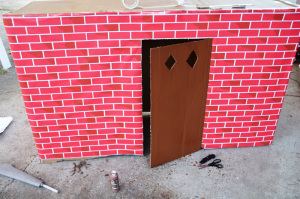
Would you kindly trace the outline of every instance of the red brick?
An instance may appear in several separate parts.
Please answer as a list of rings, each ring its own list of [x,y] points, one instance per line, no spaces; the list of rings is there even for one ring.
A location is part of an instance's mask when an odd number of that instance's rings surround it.
[[[271,131],[266,131],[264,132],[259,132],[258,131],[257,136],[272,136],[275,134]]]
[[[36,42],[40,42],[40,37],[37,35],[20,35],[18,36],[17,36],[19,44],[20,43],[29,43]]]
[[[198,31],[197,36],[198,37],[217,37],[218,35],[218,31],[216,30],[205,30],[201,31]],[[182,37],[183,39],[183,35],[181,35]]]
[[[130,32],[110,32],[109,34],[109,38],[112,39],[130,39]]]
[[[292,21],[300,20],[300,14],[298,13],[293,13],[289,14],[285,14],[284,20],[294,20]]]
[[[278,44],[277,51],[290,51],[288,50],[293,51],[296,49],[297,45],[291,44],[293,45],[279,45]]]
[[[214,38],[213,41],[213,47],[215,45],[226,44],[227,42],[227,38]],[[214,49],[211,51],[215,52],[217,50]]]
[[[41,51],[29,51],[25,52],[21,52],[23,60],[25,58],[43,58],[43,52]],[[29,68],[28,66],[27,68]]]
[[[246,99],[230,99],[229,104],[246,104]]]
[[[40,93],[39,89],[35,88],[31,88],[33,89],[22,89],[22,94],[24,95],[29,94],[27,95],[31,94],[29,95],[36,94],[40,94]]]
[[[109,151],[100,151],[101,156],[105,156],[116,155],[118,154],[117,150],[111,150]]]
[[[61,34],[52,34],[50,35],[40,35],[42,43],[43,42],[50,42],[59,41],[63,41],[63,35]]]
[[[51,33],[73,33],[74,29],[73,31],[73,26],[50,26],[51,30]]]
[[[217,79],[224,80],[228,79],[231,80],[232,78],[232,74],[215,74],[214,77],[215,80],[219,80]]]
[[[8,38],[9,43],[12,44],[13,43],[17,43],[17,36],[7,36]]]
[[[25,74],[27,75],[23,74],[25,75],[18,75],[19,82],[20,81],[24,81],[33,80],[37,80],[36,75],[37,74],[29,74],[31,75]]]
[[[61,159],[63,158],[63,154],[48,154],[44,156],[47,157],[43,159]],[[44,158],[40,158],[42,159]]]
[[[246,142],[247,140],[247,138],[233,138],[232,137],[231,142]]]
[[[124,111],[124,116],[141,116],[142,115],[142,111],[140,110],[138,111]],[[130,103],[129,99],[128,101],[124,100],[125,103]],[[134,97],[132,101],[135,100]],[[141,100],[139,97],[138,99],[141,101]],[[132,99],[131,97],[130,99]]]
[[[266,58],[283,58],[284,54],[284,52],[266,52],[265,57]]]
[[[61,87],[61,91],[64,93],[70,92],[74,93],[72,92],[81,92],[81,87],[79,86],[74,86],[70,87]]]
[[[279,36],[279,30],[274,30],[268,29],[270,30],[260,30],[259,36]]]
[[[175,38],[175,31],[163,31],[159,32],[157,31],[155,32],[154,33],[154,38]]]
[[[243,14],[242,19],[242,21],[260,21],[262,18],[262,14]]]
[[[78,57],[78,63],[98,63],[99,62],[99,58],[96,56],[88,56],[86,57]]]
[[[279,21],[281,22],[272,22],[271,27],[273,29],[277,29],[290,28],[292,23],[293,22],[287,22],[281,21],[283,22]]]
[[[228,38],[228,44],[246,44],[247,42],[247,38]]]
[[[177,15],[154,15],[154,21],[155,23],[160,22],[175,22],[176,16]]]
[[[27,27],[27,30],[28,34],[49,34],[50,32],[50,28],[48,27]]]
[[[44,51],[44,55],[46,58],[51,57],[65,57],[66,55],[64,50],[58,50],[54,51]]]
[[[211,105],[217,105],[228,104],[228,100],[224,100],[222,99],[220,100],[211,100]]]
[[[148,22],[152,23],[153,21],[153,16],[151,15],[131,15],[131,22],[139,22],[150,23]]]
[[[146,32],[142,31],[144,32],[131,32],[131,38],[134,39],[149,39],[153,37],[153,33],[151,32]]]
[[[3,22],[5,26],[13,26],[13,24],[12,19],[8,18],[3,18]]]
[[[120,31],[141,31],[141,24],[120,24]]]
[[[56,43],[52,44],[54,45],[54,49],[71,49],[75,48],[75,42],[58,42],[60,43]]]
[[[268,39],[267,37],[256,37],[252,38],[248,38],[248,44],[266,44]]]
[[[210,73],[223,73],[224,69],[224,67],[210,67]],[[225,54],[226,53],[222,53],[214,54],[214,52],[211,56],[215,59],[219,58],[223,59],[222,58]]]
[[[245,30],[241,29],[240,32],[240,34],[238,35],[243,36],[258,36],[259,32],[259,30]]]
[[[14,26],[35,26],[37,25],[37,21],[36,18],[15,18],[13,19],[14,23]]]
[[[214,87],[213,90],[214,94],[216,92],[230,92],[230,89],[232,88],[228,87]]]
[[[275,51],[276,49],[276,45],[258,45],[257,47],[257,51]]]
[[[84,24],[84,17],[62,17],[62,24]]]
[[[253,110],[254,106],[255,105],[237,105],[237,110]],[[248,96],[251,96],[248,98],[253,98],[251,97],[256,96],[256,93],[252,93]],[[244,96],[249,93],[240,93],[240,96]]]
[[[220,15],[218,14],[200,14],[199,17],[199,21],[219,21],[220,19]],[[235,17],[233,17],[233,19],[238,19]],[[221,22],[223,18],[224,19],[223,15],[222,17],[223,17],[221,20]]]
[[[241,128],[234,128],[233,132],[243,132],[249,132],[249,128],[247,127],[243,127]],[[242,133],[241,133],[241,137],[244,137],[242,135],[244,134]],[[233,138],[232,141],[233,142],[234,142]],[[240,138],[239,137],[239,139],[240,139]]]
[[[129,23],[130,21],[130,17],[128,16],[108,16],[108,23]]]
[[[282,66],[281,69],[282,72],[286,72],[284,71],[290,72],[292,69],[292,65],[288,65],[286,66]]]
[[[208,29],[228,29],[229,27],[229,22],[210,22],[208,26]]]
[[[250,22],[231,22],[230,27],[230,29],[249,29],[250,25]]]
[[[264,14],[263,17],[262,21],[263,20],[271,20],[269,21],[278,20],[282,20],[284,15],[285,14]]]
[[[6,32],[9,36],[9,34],[13,35],[26,34],[27,34],[26,31],[25,27],[5,27]]]
[[[264,99],[248,99],[247,102],[247,104],[263,104],[264,103]]]
[[[266,29],[270,28],[271,22],[267,22],[263,21],[265,22],[251,22],[251,29]]]
[[[235,65],[236,66],[253,66],[254,65],[254,61],[256,60],[249,60],[243,59],[245,60],[236,60]]]
[[[85,157],[98,157],[100,155],[100,151],[91,151],[89,152],[82,152],[82,156]]]
[[[97,91],[101,90],[101,86],[99,85],[89,85],[87,86],[82,86],[82,90],[83,92],[92,91]]]
[[[60,153],[71,152],[71,149],[69,148],[55,148],[57,149],[53,149],[54,153]]]
[[[90,40],[97,40],[104,39],[108,39],[108,33],[105,33],[101,32],[99,33],[87,33],[87,39]]]
[[[271,44],[286,44],[288,39],[288,37],[271,37],[268,39],[268,43]]]
[[[192,30],[207,29],[208,25],[208,23],[187,23],[187,28],[185,29],[190,30]],[[165,24],[165,29],[168,30],[184,30],[185,28],[185,24],[183,23],[174,24],[168,23],[170,24]]]
[[[238,36],[239,30],[219,30],[219,37],[233,37]]]
[[[225,52],[236,51],[236,45],[225,45],[223,46],[218,46],[217,48],[217,52]]]
[[[285,52],[284,54],[284,58],[295,58],[295,52]]]
[[[165,30],[183,30],[187,29],[188,30],[192,30],[197,29],[198,26],[201,30],[203,28],[200,28],[204,26],[200,24],[189,23],[188,22],[186,26],[186,23],[165,23]],[[207,25],[206,26],[207,28]]]
[[[31,50],[51,50],[53,49],[52,44],[53,43],[32,43],[30,44]]]
[[[196,21],[194,22],[198,21],[198,15],[190,15],[184,14],[186,15],[177,15],[177,22],[191,22]],[[208,21],[204,19],[208,17],[206,16],[204,16],[204,15],[200,17],[199,21]],[[212,21],[213,20],[213,16],[211,16]]]
[[[119,25],[117,24],[101,24],[97,25],[97,30],[100,31],[109,31],[107,32],[115,31],[119,31]]]
[[[238,45],[237,47],[237,51],[255,51],[256,47],[256,45]]]
[[[207,149],[212,148],[221,148],[222,145],[220,144],[207,144],[203,147]]]
[[[222,148],[234,148],[238,147],[238,143],[232,143],[228,144],[222,144]]]
[[[38,20],[38,24],[41,25],[61,25],[61,19],[59,18],[47,17],[49,18],[37,18]]]
[[[159,30],[163,30],[163,24],[159,23],[160,24],[142,24],[142,30],[145,31],[150,31],[157,30],[155,31]]]
[[[81,153],[80,152],[78,153],[64,153],[64,157],[67,158],[72,158],[81,157]]]
[[[254,143],[238,143],[238,147],[253,147],[254,145]]]
[[[75,25],[74,28],[74,32],[96,32],[96,25]]]
[[[274,64],[275,65],[287,65],[291,66],[293,63],[293,59],[275,59]]]
[[[107,17],[105,16],[85,16],[85,20],[87,24],[92,23],[98,24],[101,23],[107,23]]]
[[[241,19],[241,14],[222,14],[221,17],[220,21],[240,21]]]
[[[82,33],[72,33],[70,34],[64,34],[64,37],[65,41],[75,41],[82,40],[86,40],[86,34]]]

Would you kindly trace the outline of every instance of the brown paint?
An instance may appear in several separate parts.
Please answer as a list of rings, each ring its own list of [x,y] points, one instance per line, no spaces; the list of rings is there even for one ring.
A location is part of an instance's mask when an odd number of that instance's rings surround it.
[[[212,43],[212,39],[206,39],[204,40],[196,41],[155,48],[151,49],[150,67],[151,77],[151,168],[184,156],[201,149],[205,112],[209,74]],[[198,58],[193,68],[187,63],[188,59],[193,50],[194,50]],[[165,63],[171,54],[176,61],[170,71]]]

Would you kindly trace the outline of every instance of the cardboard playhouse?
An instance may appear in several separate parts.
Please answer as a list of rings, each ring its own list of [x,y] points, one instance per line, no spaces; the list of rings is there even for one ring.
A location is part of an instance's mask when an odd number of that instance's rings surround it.
[[[126,9],[121,0],[101,0],[75,1],[66,0],[34,2],[21,9],[3,17],[13,56],[29,121],[31,126],[39,155],[43,162],[48,162],[66,159],[81,159],[114,155],[143,155],[143,112],[151,112],[151,165],[155,166],[201,149],[241,147],[254,147],[272,144],[299,39],[300,21],[300,9],[295,5],[286,2],[269,0],[265,1],[252,0],[236,1],[184,1],[179,3],[175,0],[153,1],[141,0],[134,9]]]

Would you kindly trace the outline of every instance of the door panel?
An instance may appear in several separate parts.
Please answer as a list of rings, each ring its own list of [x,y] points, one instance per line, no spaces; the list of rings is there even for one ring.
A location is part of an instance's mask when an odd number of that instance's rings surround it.
[[[212,39],[201,40],[151,49],[150,68],[151,84],[151,168],[176,159],[201,149],[207,92],[209,75]]]

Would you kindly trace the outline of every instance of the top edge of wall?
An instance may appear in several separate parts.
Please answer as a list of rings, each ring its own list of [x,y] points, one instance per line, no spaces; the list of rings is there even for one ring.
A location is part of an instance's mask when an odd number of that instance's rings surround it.
[[[22,15],[45,14],[79,13],[123,12],[132,12],[155,11],[175,11],[202,10],[232,10],[234,5],[238,9],[292,9],[299,8],[299,6],[295,4],[282,0],[226,0],[225,2],[222,0],[211,0],[207,1],[203,0],[186,0],[184,6],[178,6],[176,0],[140,0],[138,6],[134,9],[128,9],[123,6],[122,0],[84,0],[86,1],[78,0],[56,0],[52,1],[51,0],[47,1],[36,1],[32,2],[24,7],[20,9],[7,14],[8,15]],[[135,0],[126,0],[125,2],[129,4],[133,4]]]

